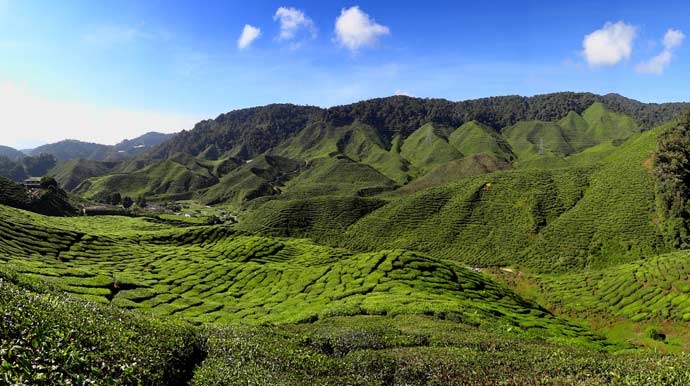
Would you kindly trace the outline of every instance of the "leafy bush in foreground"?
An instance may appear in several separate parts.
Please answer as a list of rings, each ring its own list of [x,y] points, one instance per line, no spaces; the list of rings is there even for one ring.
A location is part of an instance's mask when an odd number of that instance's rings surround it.
[[[61,294],[41,291],[34,292],[12,283],[0,272],[0,384],[7,385],[19,384],[42,385],[183,385],[190,376],[193,366],[202,359],[201,341],[198,333],[187,324],[162,321],[110,307],[106,307]]]

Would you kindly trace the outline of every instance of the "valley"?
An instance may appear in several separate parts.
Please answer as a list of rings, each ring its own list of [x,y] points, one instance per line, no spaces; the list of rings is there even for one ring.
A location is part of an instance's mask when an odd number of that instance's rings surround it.
[[[33,163],[9,151],[0,182],[0,307],[2,344],[0,359],[7,382],[31,384],[136,384],[384,385],[399,384],[459,385],[472,384],[684,384],[690,381],[686,327],[690,320],[690,278],[686,234],[689,215],[678,202],[686,193],[678,151],[690,118],[687,104],[645,104],[615,95],[560,93],[528,97],[498,97],[460,102],[395,96],[326,109],[283,104],[233,111],[169,137],[147,149],[115,159],[42,153],[57,159],[43,174],[40,187],[23,187],[10,171]],[[117,209],[120,216],[79,216],[83,208]]]

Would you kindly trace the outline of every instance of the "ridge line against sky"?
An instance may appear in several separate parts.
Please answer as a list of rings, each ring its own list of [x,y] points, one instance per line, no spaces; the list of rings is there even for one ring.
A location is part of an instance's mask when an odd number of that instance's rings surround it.
[[[499,1],[486,4],[429,0],[423,4],[402,0],[393,7],[382,2],[265,1],[247,4],[212,1],[71,1],[57,5],[35,0],[0,0],[0,128],[3,146],[30,147],[67,138],[110,144],[151,131],[171,132],[192,128],[194,123],[234,109],[283,102],[326,107],[395,94],[462,100],[498,95],[531,95],[562,91],[613,92],[645,102],[685,101],[690,84],[688,49],[684,43],[689,5],[679,1],[664,2],[663,7],[641,1],[599,3],[589,0],[568,5],[529,1]]]

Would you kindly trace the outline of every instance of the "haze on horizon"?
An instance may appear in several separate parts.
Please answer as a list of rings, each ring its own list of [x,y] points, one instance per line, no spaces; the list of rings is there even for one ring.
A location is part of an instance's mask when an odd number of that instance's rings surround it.
[[[151,131],[174,132],[191,128],[196,122],[234,109],[281,102],[316,105],[324,107],[397,94],[458,100],[509,94],[530,95],[562,91],[613,92],[645,102],[686,101],[689,84],[686,5],[683,1],[664,2],[663,6],[643,1],[620,2],[619,6],[588,1],[564,5],[502,1],[489,4],[401,1],[394,8],[378,2],[316,2],[312,1],[244,3],[173,1],[109,1],[96,3],[83,0],[57,5],[38,1],[0,0],[0,128],[3,145],[25,148],[68,138],[110,144]]]

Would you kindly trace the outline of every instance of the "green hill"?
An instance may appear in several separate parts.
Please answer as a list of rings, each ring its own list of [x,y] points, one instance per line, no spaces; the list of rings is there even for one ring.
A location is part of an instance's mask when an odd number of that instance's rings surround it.
[[[138,219],[122,218],[71,218],[55,219],[1,206],[0,228],[5,236],[0,241],[0,258],[8,268],[30,278],[46,280],[51,286],[91,301],[145,311],[161,316],[174,315],[199,322],[225,324],[235,321],[250,323],[288,323],[312,321],[334,316],[373,315],[435,315],[460,320],[470,324],[507,323],[526,331],[533,330],[550,337],[593,336],[585,330],[553,317],[543,309],[525,301],[500,285],[455,263],[401,250],[353,254],[346,251],[318,246],[304,240],[278,239],[255,236],[224,227],[172,228]]]
[[[59,163],[46,173],[55,178],[63,189],[71,191],[88,178],[102,176],[114,172],[121,163],[115,162],[108,162],[79,159],[74,159]]]
[[[118,192],[125,196],[135,197],[143,195],[157,195],[162,196],[180,194],[189,194],[212,185],[218,180],[201,166],[194,168],[169,160],[162,160],[150,164],[141,169],[129,173],[121,172],[87,179],[75,188],[74,192],[86,198],[98,200],[102,199],[112,192]]]
[[[121,217],[51,218],[0,205],[0,260],[0,333],[13,350],[0,350],[4,379],[11,383],[49,384],[56,381],[74,383],[84,378],[103,383],[200,384],[378,384],[495,384],[508,377],[521,384],[576,382],[580,384],[634,384],[651,379],[684,383],[689,377],[680,364],[688,360],[686,355],[656,355],[645,353],[612,355],[605,352],[630,346],[605,341],[587,328],[567,322],[482,275],[453,262],[402,250],[356,253],[314,245],[308,241],[260,237],[221,226],[178,228],[141,219]],[[194,328],[180,319],[204,323],[204,328]],[[629,277],[612,270],[610,278]],[[576,282],[560,277],[565,285]]]
[[[4,156],[13,161],[17,161],[24,157],[25,155],[21,152],[20,151],[10,147],[0,145],[0,156]]]
[[[277,104],[229,112],[214,119],[199,122],[193,130],[183,132],[139,157],[144,164],[134,172],[148,166],[151,159],[168,159],[192,169],[201,164],[218,181],[246,162],[262,156],[279,156],[299,162],[329,157],[339,154],[370,167],[399,185],[403,185],[434,171],[450,170],[453,175],[471,175],[475,172],[463,173],[457,169],[466,165],[475,171],[504,169],[503,162],[524,166],[533,166],[548,157],[550,163],[562,163],[563,159],[604,143],[618,145],[644,127],[672,119],[686,106],[682,104],[645,104],[614,95],[601,96],[584,93],[558,93],[529,97],[498,97],[456,102],[443,100],[402,97],[381,98],[325,109],[314,107]],[[273,196],[280,187],[258,181],[242,170],[237,170],[236,175],[229,177],[204,200],[213,203],[227,202],[233,205],[261,196]],[[440,178],[431,176],[421,184],[427,186]],[[496,166],[491,166],[484,156],[496,159]],[[136,190],[152,195],[160,194],[153,191],[146,192],[139,186]],[[204,196],[204,190],[187,196]],[[254,192],[244,199],[246,190]]]
[[[110,149],[109,146],[100,144],[83,142],[75,140],[65,140],[62,141],[37,147],[28,151],[28,155],[51,154],[59,161],[75,159],[106,160]]]
[[[372,212],[362,211],[344,223],[350,223],[337,241],[336,234],[318,230],[325,227],[315,224],[292,228],[291,236],[306,236],[319,241],[365,250],[384,248],[406,248],[482,266],[518,264],[546,271],[576,269],[593,266],[611,265],[667,250],[655,221],[656,211],[654,182],[650,172],[650,157],[656,146],[657,129],[640,135],[617,147],[607,143],[589,153],[584,152],[567,158],[557,167],[523,168],[467,177],[461,175],[449,184],[452,174],[445,168],[436,173],[442,186],[424,189],[424,177],[401,189],[399,193],[385,196],[388,202]],[[301,218],[293,209],[287,212],[267,209],[263,211],[259,209],[247,224],[253,230],[270,233],[277,224],[291,224],[290,219],[277,219],[281,216]]]
[[[546,275],[539,277],[539,290],[544,300],[554,307],[559,307],[565,312],[576,313],[585,316],[603,315],[624,317],[634,321],[650,319],[685,321],[690,320],[690,282],[688,278],[690,271],[687,252],[675,252],[617,266],[603,270],[593,270],[580,273],[553,275]]]
[[[462,154],[466,156],[482,154],[492,156],[503,161],[510,161],[515,157],[509,145],[506,140],[493,130],[476,121],[471,121],[464,124],[449,135],[448,142]]]

